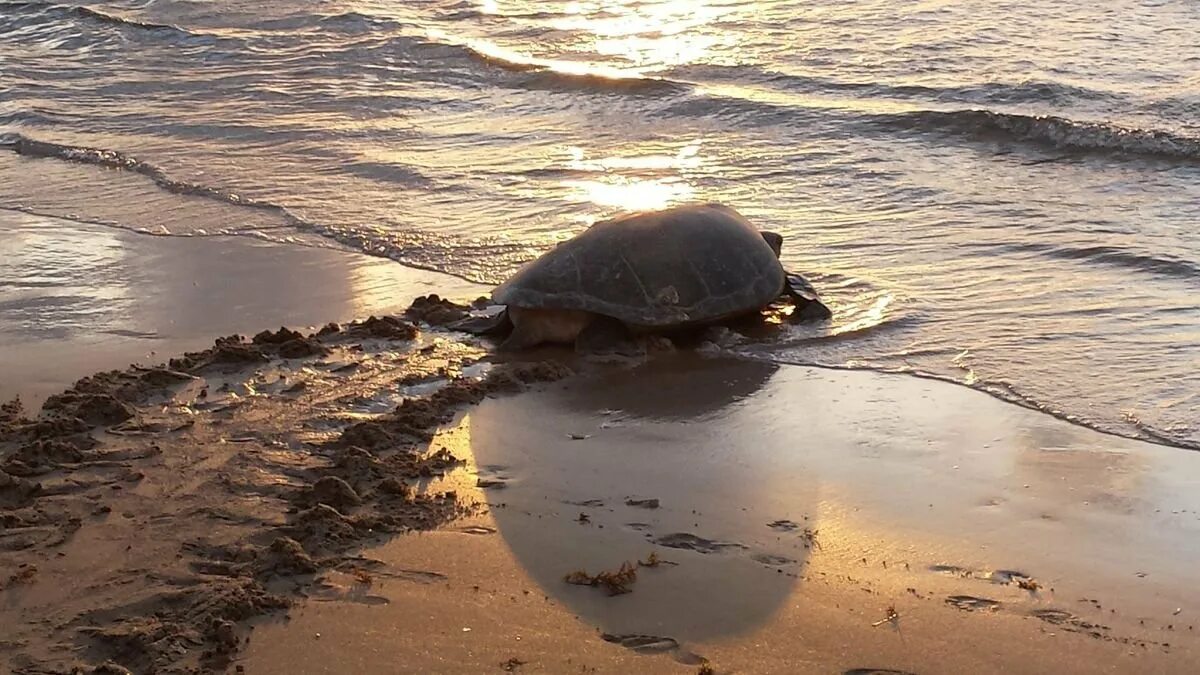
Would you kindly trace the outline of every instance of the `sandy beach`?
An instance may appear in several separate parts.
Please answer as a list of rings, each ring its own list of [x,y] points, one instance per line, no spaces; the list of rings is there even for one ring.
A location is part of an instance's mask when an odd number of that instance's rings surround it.
[[[440,291],[459,297],[474,297],[487,289],[448,275],[414,269],[369,256],[336,249],[292,246],[241,237],[203,236],[184,238],[151,236],[122,229],[0,209],[0,256],[5,262],[0,277],[5,294],[0,303],[0,401],[19,396],[32,408],[84,375],[136,363],[155,364],[184,352],[206,348],[217,335],[251,334],[269,327],[317,328],[324,323],[400,311],[417,296]]]
[[[158,367],[143,366],[89,378],[50,400],[39,415],[6,407],[2,436],[0,657],[12,673],[60,672],[109,664],[107,672],[387,673],[534,672],[946,673],[978,672],[1195,672],[1199,603],[1196,566],[1200,474],[1191,453],[1091,431],[951,384],[904,376],[790,366],[726,357],[710,345],[619,363],[589,361],[562,349],[543,349],[506,362],[488,344],[436,327],[467,308],[420,300],[403,315],[330,327],[308,335],[285,330],[226,340]]]
[[[1200,525],[1194,479],[1173,450],[1101,435],[947,384],[877,374],[784,367],[679,354],[630,370],[605,370],[530,393],[484,401],[433,439],[469,461],[465,471],[490,486],[474,493],[490,512],[447,531],[396,540],[371,554],[398,569],[437,575],[384,581],[363,592],[389,601],[308,605],[287,622],[260,628],[244,662],[250,672],[459,672],[487,672],[511,657],[524,662],[519,672],[688,672],[704,659],[719,673],[1191,672],[1196,659],[1194,533]],[[640,568],[626,595],[566,584],[563,576],[579,568],[596,573],[653,555],[668,563]]]
[[[615,673],[906,675],[1200,673],[1200,26],[1196,2],[861,2],[762,0],[434,0],[422,2],[0,0],[0,675]]]

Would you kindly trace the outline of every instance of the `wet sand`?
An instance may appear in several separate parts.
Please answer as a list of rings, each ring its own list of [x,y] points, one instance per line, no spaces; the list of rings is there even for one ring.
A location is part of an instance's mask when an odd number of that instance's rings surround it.
[[[226,250],[222,239],[198,239],[160,261],[206,263],[205,271],[253,259],[265,276],[261,284],[231,284],[218,273],[192,303],[184,283],[154,299],[149,286],[131,286],[142,316],[171,316],[171,308],[196,307],[195,326],[160,341],[183,346],[203,329],[202,317],[254,338],[227,339],[158,367],[140,367],[83,380],[35,411],[0,410],[0,669],[28,674],[113,663],[134,672],[367,673],[550,672],[718,672],[773,673],[1196,672],[1200,602],[1200,466],[1191,452],[1104,435],[950,384],[901,376],[785,366],[686,351],[661,353],[640,362],[599,363],[549,348],[505,362],[482,343],[436,327],[464,310],[441,303],[418,303],[407,314],[304,333],[254,330],[370,313],[355,294],[394,303],[405,272],[379,269],[375,284],[322,283],[318,272],[372,269],[360,258],[322,250],[286,253],[270,244]],[[8,343],[69,355],[71,335],[33,347],[10,329]],[[120,244],[166,257],[174,240],[141,239]],[[286,288],[291,295],[267,316],[254,299]],[[204,315],[216,297],[239,310]],[[88,346],[87,359],[127,353]],[[26,241],[51,235],[26,224]],[[296,264],[313,273],[295,283]]]
[[[1177,450],[1099,434],[952,385],[897,376],[791,367],[680,355],[660,358],[645,367],[585,375],[534,393],[485,401],[432,441],[471,461],[462,482],[489,486],[472,493],[490,506],[489,513],[441,532],[400,539],[370,553],[395,569],[419,570],[427,576],[373,586],[376,604],[311,604],[294,611],[290,622],[260,627],[243,661],[249,672],[477,672],[497,669],[510,657],[524,662],[518,672],[687,672],[705,659],[719,672],[768,673],[891,672],[1195,672],[1200,603],[1195,562],[1200,516],[1194,455]],[[626,595],[564,583],[568,572],[610,570],[653,554],[670,563],[640,568]]]
[[[417,270],[366,255],[327,248],[298,247],[240,237],[165,237],[0,209],[0,373],[0,401],[19,395],[31,407],[89,373],[140,363],[156,364],[183,352],[205,348],[217,335],[248,334],[282,326],[298,329],[402,310],[417,296],[437,292],[473,298],[487,289],[447,275]]]

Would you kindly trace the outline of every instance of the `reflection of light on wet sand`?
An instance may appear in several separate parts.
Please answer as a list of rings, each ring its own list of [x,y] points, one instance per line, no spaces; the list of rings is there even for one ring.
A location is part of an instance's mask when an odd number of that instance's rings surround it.
[[[34,334],[60,331],[64,333],[122,327],[131,320],[131,309],[136,299],[127,278],[114,274],[90,276],[91,269],[108,272],[122,268],[129,255],[119,232],[90,226],[86,233],[79,233],[43,217],[9,211],[4,213],[5,237],[0,238],[0,258],[6,262],[0,276],[0,288],[8,287],[0,318],[4,318],[8,328],[27,330]]]
[[[370,258],[363,256],[349,271],[349,285],[352,290],[348,298],[349,309],[343,310],[347,316],[361,317],[384,308],[393,307],[400,309],[408,304],[415,297],[432,293],[459,298],[476,297],[486,291],[487,287],[447,275],[429,272],[397,264],[391,260],[380,258]],[[398,293],[398,289],[403,289],[403,294]]]
[[[485,502],[483,491],[477,487],[477,477],[479,469],[472,447],[471,436],[471,416],[467,413],[457,425],[440,430],[428,447],[430,453],[436,449],[445,448],[462,464],[457,468],[425,486],[424,491],[428,493],[435,493],[449,490],[457,493],[464,502]],[[490,526],[494,524],[489,518],[484,524]]]
[[[1195,497],[1180,452],[1105,436],[958,387],[912,378],[729,361],[656,362],[634,372],[616,371],[516,395],[488,399],[431,443],[470,460],[460,497],[481,498],[471,479],[476,471],[507,479],[507,488],[482,491],[492,508],[444,531],[403,538],[371,553],[397,570],[431,570],[445,582],[389,585],[379,592],[393,601],[359,614],[352,604],[302,612],[286,630],[270,627],[249,651],[275,649],[276,672],[286,672],[317,630],[326,636],[310,658],[343,667],[366,653],[375,664],[437,659],[438,670],[483,671],[472,659],[521,646],[520,656],[554,671],[549,660],[569,652],[574,669],[589,644],[618,659],[630,653],[595,638],[597,631],[670,637],[715,663],[762,672],[796,672],[796,663],[843,663],[847,654],[865,654],[915,673],[912,645],[967,643],[1006,657],[1005,672],[1036,672],[1070,638],[1073,658],[1112,656],[1112,640],[1049,635],[1044,624],[1025,620],[1033,610],[1064,607],[1116,639],[1182,640],[1181,633],[1143,627],[1142,616],[1172,620],[1171,608],[1195,606]],[[615,598],[564,582],[564,574],[582,568],[592,573],[645,557],[651,549],[678,565],[640,570],[632,593]],[[651,539],[670,532],[690,532],[747,546],[706,553],[654,545]],[[965,594],[995,600],[994,620],[968,616],[945,599]],[[1088,485],[1130,496],[1129,508],[1096,508],[1082,492]],[[1049,587],[1039,593],[984,576],[998,570],[1020,570]],[[639,662],[602,669],[606,672],[657,672],[646,656]],[[629,496],[662,498],[659,509],[640,509],[624,502]],[[811,551],[799,543],[806,526],[818,531]],[[1076,597],[1102,598],[1104,611],[1073,602]],[[890,605],[899,611],[897,625],[880,624]],[[604,425],[619,406],[624,424]],[[758,553],[790,557],[781,567]],[[414,606],[422,612],[419,630],[411,630]],[[543,652],[529,645],[548,639]]]
[[[1144,481],[1148,468],[1145,458],[1120,447],[1108,448],[1103,443],[1083,444],[1070,429],[1056,422],[1046,421],[1042,424],[1026,425],[1018,430],[1013,456],[1013,470],[1038,497],[1056,506],[1084,500],[1099,507],[1122,513],[1130,512],[1149,496]]]

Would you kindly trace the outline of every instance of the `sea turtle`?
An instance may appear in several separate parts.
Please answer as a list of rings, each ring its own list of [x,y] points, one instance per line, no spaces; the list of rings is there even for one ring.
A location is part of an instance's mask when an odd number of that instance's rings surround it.
[[[757,312],[786,293],[796,305],[794,316],[806,319],[827,319],[832,315],[804,278],[786,273],[779,260],[782,235],[758,230],[732,208],[719,204],[696,204],[624,216],[598,223],[531,262],[494,290],[491,299],[506,310],[488,321],[467,321],[461,328],[479,333],[511,331],[500,347],[507,350],[527,348],[546,342],[573,343],[584,352],[600,349],[629,333],[665,332],[708,324]]]

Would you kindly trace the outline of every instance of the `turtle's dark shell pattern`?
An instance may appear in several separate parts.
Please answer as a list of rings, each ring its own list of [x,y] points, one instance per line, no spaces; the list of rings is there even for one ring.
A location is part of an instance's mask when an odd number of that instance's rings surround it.
[[[636,214],[598,223],[525,266],[493,292],[493,300],[499,304],[536,309],[574,309],[610,316],[632,326],[659,328],[713,321],[755,311],[775,300],[784,289],[786,275],[775,253],[755,227],[731,208],[717,204],[682,206],[662,211]]]

